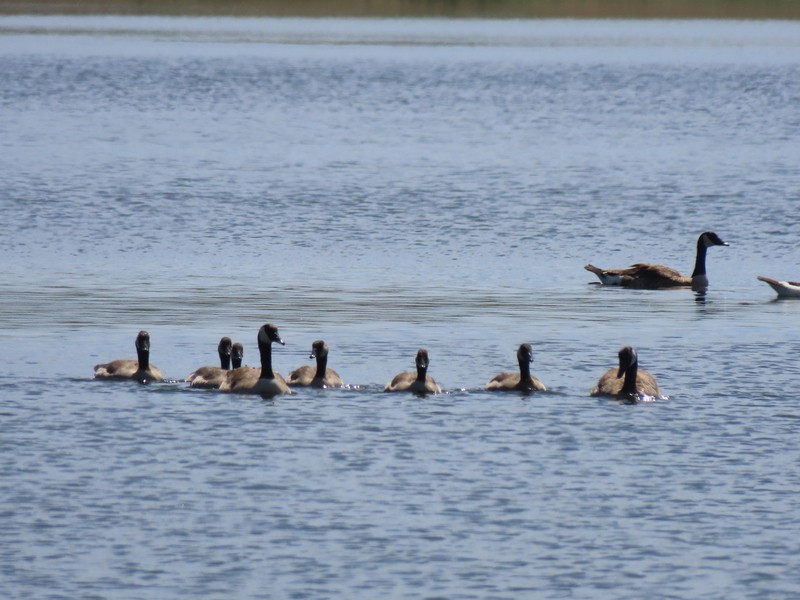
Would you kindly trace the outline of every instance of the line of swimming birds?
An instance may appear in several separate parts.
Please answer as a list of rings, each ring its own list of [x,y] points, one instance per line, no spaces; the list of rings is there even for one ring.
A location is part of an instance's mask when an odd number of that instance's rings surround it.
[[[283,394],[292,394],[295,387],[333,388],[345,386],[337,371],[327,367],[329,347],[323,340],[314,340],[309,357],[316,359],[316,367],[305,365],[293,370],[287,379],[272,369],[272,343],[284,344],[275,325],[266,323],[259,330],[257,339],[262,367],[242,366],[243,346],[224,336],[218,344],[220,367],[205,366],[197,369],[185,379],[191,387],[213,389],[228,393],[256,394],[268,399]],[[630,287],[638,289],[665,289],[677,287],[690,287],[696,291],[704,291],[708,285],[705,265],[707,249],[712,246],[729,246],[713,232],[705,232],[698,237],[695,267],[691,277],[685,277],[676,270],[662,265],[638,263],[624,269],[602,270],[590,264],[584,268],[595,273],[603,285]],[[611,397],[627,401],[637,401],[661,398],[662,394],[653,374],[638,368],[638,355],[632,347],[626,346],[618,351],[618,369],[611,368],[602,375],[589,395]],[[137,360],[121,359],[94,366],[94,377],[98,379],[135,380],[141,383],[166,380],[160,370],[149,361],[150,337],[148,332],[140,331],[136,339]],[[528,393],[548,391],[546,386],[529,371],[534,356],[531,345],[523,342],[517,352],[519,372],[502,372],[491,379],[485,386],[486,391],[510,391]],[[421,395],[442,393],[442,389],[428,373],[429,357],[427,350],[419,349],[415,358],[416,371],[399,372],[385,385],[384,392],[408,392]],[[758,276],[782,295],[800,297],[800,283],[779,281]]]
[[[216,389],[221,392],[259,395],[264,398],[270,398],[283,394],[292,394],[295,387],[332,388],[346,387],[337,371],[327,367],[329,347],[323,340],[314,340],[309,358],[316,358],[316,368],[306,364],[291,372],[287,379],[272,368],[272,343],[284,344],[275,325],[266,323],[259,330],[258,339],[261,367],[242,366],[243,346],[239,343],[233,343],[229,337],[223,337],[218,344],[220,367],[204,366],[191,373],[184,381],[196,388]],[[654,377],[646,371],[638,369],[638,358],[634,349],[628,345],[619,351],[619,369],[608,369],[590,394],[594,396],[609,396],[622,398],[651,397],[657,398],[661,395]],[[150,334],[146,331],[140,331],[136,339],[137,359],[120,359],[94,366],[94,377],[98,379],[126,379],[146,383],[166,380],[158,367],[149,361],[150,347]],[[487,391],[514,391],[527,393],[547,391],[547,387],[529,371],[533,356],[532,345],[523,342],[517,352],[519,372],[504,372],[497,375],[485,385]],[[415,360],[416,370],[398,373],[385,385],[384,392],[409,392],[420,395],[443,393],[442,389],[428,372],[429,356],[426,349],[418,349]]]

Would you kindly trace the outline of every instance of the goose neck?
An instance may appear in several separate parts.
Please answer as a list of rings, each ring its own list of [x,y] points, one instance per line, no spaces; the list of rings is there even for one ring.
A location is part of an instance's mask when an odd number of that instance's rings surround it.
[[[636,387],[638,371],[638,364],[635,360],[626,370],[622,390],[621,390],[623,394],[637,394],[637,387]]]
[[[691,276],[694,277],[702,276],[706,274],[706,261],[707,247],[703,244],[702,240],[698,240],[695,266]]]
[[[316,356],[316,369],[315,378],[324,378],[326,374],[327,364],[327,354],[321,353]]]
[[[271,352],[271,344],[259,344],[259,349],[261,361],[261,372],[260,377],[266,379],[274,379],[274,374],[272,369]]]
[[[531,370],[530,362],[520,357],[519,362],[519,368],[521,380],[526,380],[530,378]]]
[[[145,370],[149,368],[149,348],[137,347],[137,353],[138,365],[140,370]]]

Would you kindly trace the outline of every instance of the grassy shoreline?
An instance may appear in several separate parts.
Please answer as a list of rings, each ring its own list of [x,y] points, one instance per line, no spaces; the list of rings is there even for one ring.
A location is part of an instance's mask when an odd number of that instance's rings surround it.
[[[314,17],[440,17],[463,18],[641,18],[698,19],[702,18],[727,19],[800,19],[800,0],[294,0],[104,0],[56,0],[10,1],[0,0],[0,15],[25,14],[54,15],[156,15]]]

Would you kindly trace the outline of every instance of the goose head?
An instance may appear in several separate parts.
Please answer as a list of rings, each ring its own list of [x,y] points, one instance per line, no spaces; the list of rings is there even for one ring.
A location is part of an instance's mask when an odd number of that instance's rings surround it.
[[[285,344],[279,335],[277,327],[271,324],[265,324],[260,328],[258,336],[258,344],[259,348],[263,348],[270,347],[273,342],[276,342],[284,346]]]
[[[238,368],[241,366],[243,359],[243,345],[240,343],[233,343],[231,349],[231,360],[233,368]]]
[[[231,358],[232,346],[232,340],[228,337],[222,337],[218,345],[218,352],[221,359],[227,358]]]
[[[702,233],[698,241],[699,245],[705,248],[713,246],[729,246],[729,244],[721,239],[716,233],[707,231],[707,232]]]
[[[631,346],[627,346],[620,349],[618,354],[619,358],[619,368],[617,374],[617,378],[621,378],[628,370],[630,368],[635,365],[638,366],[638,358],[635,350]]]
[[[135,344],[136,349],[138,353],[142,352],[144,353],[148,353],[150,349],[150,337],[147,331],[142,330],[138,333]]]
[[[327,356],[328,352],[328,348],[326,343],[322,340],[317,340],[312,343],[312,349],[309,358],[323,358]]]
[[[517,354],[518,361],[520,365],[533,363],[533,358],[532,347],[529,343],[525,343],[520,345]]]
[[[423,374],[427,371],[429,364],[429,357],[428,353],[426,349],[419,349],[416,355],[415,362],[418,373]]]

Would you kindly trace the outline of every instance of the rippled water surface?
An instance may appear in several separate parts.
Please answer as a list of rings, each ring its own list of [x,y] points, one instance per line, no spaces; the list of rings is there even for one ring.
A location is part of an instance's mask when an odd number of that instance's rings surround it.
[[[0,276],[0,596],[12,598],[247,598],[792,597],[800,595],[799,302],[781,301],[755,275],[797,280],[800,188],[800,25],[791,22],[334,20],[0,17],[0,201],[5,219]],[[330,363],[352,387],[265,400],[192,390],[177,382],[199,365],[214,364],[217,340],[225,334],[245,344],[245,362],[257,365],[256,332],[265,321],[277,324],[287,345],[274,349],[274,365],[285,374],[306,363],[312,340],[324,337],[331,349]],[[582,266],[620,267],[647,260],[691,272],[697,235],[714,230],[731,245],[708,250],[710,288],[704,299],[688,292],[602,289]],[[630,406],[588,397],[588,392],[625,344],[633,345],[670,399]],[[92,381],[93,364],[134,354],[133,339],[141,328],[152,336],[152,359],[173,382],[144,386]],[[492,396],[480,389],[496,372],[514,369],[518,344],[534,344],[533,372],[552,389],[536,396]],[[395,372],[410,369],[420,346],[431,352],[431,372],[447,393],[422,399],[381,393]]]

